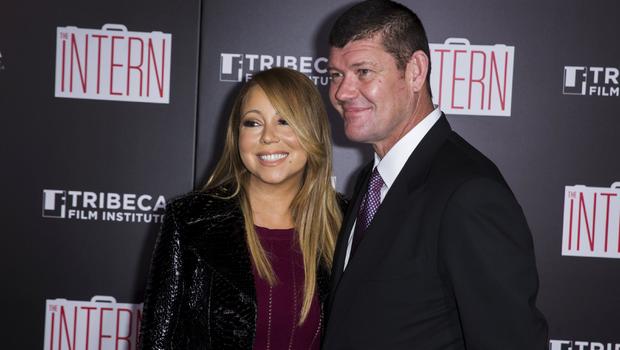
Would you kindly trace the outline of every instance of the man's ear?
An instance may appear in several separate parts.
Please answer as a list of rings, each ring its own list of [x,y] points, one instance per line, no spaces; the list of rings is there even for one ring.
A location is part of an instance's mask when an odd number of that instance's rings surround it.
[[[417,50],[412,54],[408,63],[406,67],[406,72],[405,72],[407,80],[412,86],[414,92],[418,92],[424,88],[427,74],[429,66],[429,57],[421,50]]]

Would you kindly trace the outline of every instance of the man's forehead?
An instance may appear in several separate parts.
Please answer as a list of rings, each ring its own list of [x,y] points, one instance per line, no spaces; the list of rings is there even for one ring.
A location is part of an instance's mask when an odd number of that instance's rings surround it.
[[[381,36],[375,34],[375,36],[353,40],[350,41],[342,47],[336,47],[332,46],[331,49],[334,50],[339,50],[345,52],[354,50],[367,49],[376,49],[385,50]]]
[[[375,65],[382,59],[390,55],[387,51],[386,51],[381,43],[371,39],[363,39],[350,42],[342,48],[335,47],[331,47],[329,57],[329,67],[341,66],[348,67],[366,64]]]

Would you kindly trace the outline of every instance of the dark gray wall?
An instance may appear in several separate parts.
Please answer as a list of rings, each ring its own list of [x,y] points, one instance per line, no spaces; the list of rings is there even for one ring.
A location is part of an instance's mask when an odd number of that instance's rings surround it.
[[[0,322],[0,349],[42,349],[46,299],[62,298],[87,301],[94,295],[109,295],[124,303],[141,303],[151,251],[158,228],[157,224],[50,218],[42,216],[43,189],[51,189],[159,196],[170,198],[192,189],[194,178],[194,163],[198,57],[201,1],[132,1],[85,2],[72,0],[27,2],[10,0],[0,5],[0,114],[4,125],[0,128],[2,161],[1,182],[8,196],[0,203],[4,227],[0,236],[3,316]],[[172,42],[169,104],[161,104],[62,98],[54,98],[57,27],[73,26],[90,29],[100,28],[107,23],[124,24],[129,31],[144,32],[159,31],[172,34]],[[139,209],[118,212],[143,213]]]
[[[172,197],[203,185],[223,145],[223,132],[233,98],[242,83],[226,81],[235,75],[223,70],[224,54],[242,54],[242,66],[231,60],[233,72],[250,73],[251,54],[285,61],[287,56],[319,66],[308,71],[318,82],[321,92],[327,97],[321,58],[328,56],[327,33],[334,19],[351,1],[198,1],[80,2],[72,0],[30,3],[11,0],[0,7],[0,114],[5,125],[0,128],[2,167],[0,178],[8,195],[0,208],[7,225],[0,237],[4,314],[0,326],[2,348],[38,348],[42,347],[46,299],[90,300],[93,295],[109,295],[124,303],[141,303],[150,255],[158,224],[50,218],[42,216],[43,189],[53,189]],[[404,0],[424,21],[431,44],[442,44],[448,38],[467,38],[473,47],[500,44],[514,47],[511,116],[447,115],[453,128],[498,164],[526,213],[534,238],[540,277],[539,305],[549,320],[552,350],[570,349],[558,340],[588,342],[588,347],[574,343],[573,349],[596,349],[596,343],[620,343],[616,316],[620,310],[620,283],[615,278],[619,265],[618,259],[562,256],[562,244],[565,186],[608,187],[620,178],[617,135],[620,130],[620,97],[563,94],[577,89],[565,86],[565,67],[571,66],[619,69],[620,46],[614,44],[620,29],[616,16],[620,9],[617,2],[545,1],[498,2],[489,0],[436,2]],[[57,27],[101,28],[106,23],[119,23],[136,32],[159,31],[172,34],[169,104],[54,98]],[[350,195],[355,171],[373,155],[368,145],[354,145],[344,138],[341,120],[329,106],[335,146],[334,155],[338,190]],[[620,203],[612,202],[610,223],[618,225]],[[585,83],[594,85],[594,73],[590,68]],[[612,227],[611,236],[617,243],[618,233]],[[602,87],[613,89],[620,85],[613,82]]]

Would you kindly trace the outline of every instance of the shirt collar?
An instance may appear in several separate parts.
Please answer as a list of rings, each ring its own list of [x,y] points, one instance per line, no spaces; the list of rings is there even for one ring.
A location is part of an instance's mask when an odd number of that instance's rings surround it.
[[[378,167],[378,171],[388,189],[390,188],[412,153],[427,133],[442,115],[440,109],[436,108],[398,141],[387,153],[382,159],[375,152],[374,157],[374,166]]]

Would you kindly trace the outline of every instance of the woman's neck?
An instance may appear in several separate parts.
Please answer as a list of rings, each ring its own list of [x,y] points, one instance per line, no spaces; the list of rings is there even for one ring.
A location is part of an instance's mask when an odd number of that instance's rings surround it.
[[[291,212],[291,203],[299,190],[300,184],[290,185],[275,185],[260,184],[250,181],[247,188],[247,194],[252,210],[254,224],[263,227],[275,229],[290,228],[294,227],[294,222]]]

